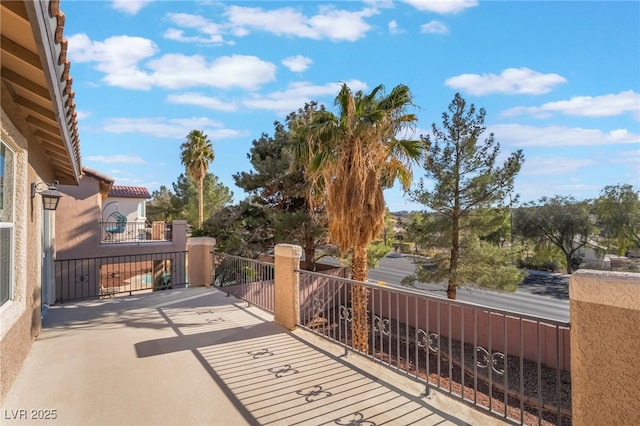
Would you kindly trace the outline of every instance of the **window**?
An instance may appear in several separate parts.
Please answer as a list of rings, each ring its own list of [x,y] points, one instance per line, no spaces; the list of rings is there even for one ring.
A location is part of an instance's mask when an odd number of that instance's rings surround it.
[[[146,218],[146,203],[147,202],[143,201],[138,204],[138,217],[141,218]]]
[[[13,261],[14,205],[14,154],[4,143],[0,141],[0,306],[11,299],[13,291],[12,287]]]

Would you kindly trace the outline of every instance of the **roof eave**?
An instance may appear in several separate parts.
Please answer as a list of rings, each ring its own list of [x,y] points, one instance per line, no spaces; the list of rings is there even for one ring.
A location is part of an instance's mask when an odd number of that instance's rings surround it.
[[[73,93],[70,89],[71,79],[69,75],[69,61],[66,60],[61,64],[62,38],[62,27],[64,23],[64,15],[59,10],[59,0],[25,2],[25,6],[30,18],[35,39],[41,41],[37,44],[46,79],[55,98],[53,102],[57,121],[68,157],[70,165],[73,171],[73,184],[79,184],[81,169],[79,154],[79,140],[75,123],[75,103],[73,103]],[[72,182],[60,182],[70,185]],[[62,25],[60,25],[59,19],[62,19]],[[48,11],[55,11],[57,15]]]

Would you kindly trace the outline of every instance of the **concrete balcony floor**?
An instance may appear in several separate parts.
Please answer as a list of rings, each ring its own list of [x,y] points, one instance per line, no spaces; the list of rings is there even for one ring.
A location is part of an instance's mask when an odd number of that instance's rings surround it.
[[[276,324],[271,315],[214,289],[192,288],[65,304],[50,308],[43,328],[2,406],[2,424],[123,425],[303,425],[327,424],[373,426],[380,425],[436,425],[451,424],[494,425],[502,422],[434,390],[429,397],[423,397],[423,385],[353,352],[345,357],[343,348],[303,330],[289,331]],[[56,420],[47,422],[34,419],[32,410],[56,410]]]

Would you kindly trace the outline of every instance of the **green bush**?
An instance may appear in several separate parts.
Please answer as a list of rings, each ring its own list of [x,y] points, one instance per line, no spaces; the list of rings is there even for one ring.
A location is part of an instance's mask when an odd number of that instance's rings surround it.
[[[535,248],[533,253],[518,260],[518,267],[523,268],[553,272],[554,271],[560,271],[566,269],[566,261],[564,256],[560,250],[557,247],[553,246],[542,245]]]

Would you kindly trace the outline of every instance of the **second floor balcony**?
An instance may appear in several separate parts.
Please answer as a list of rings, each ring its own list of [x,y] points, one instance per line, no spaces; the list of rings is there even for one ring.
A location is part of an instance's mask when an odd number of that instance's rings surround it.
[[[172,230],[172,224],[161,221],[155,221],[150,224],[145,222],[123,222],[109,221],[99,223],[99,231],[101,235],[101,244],[132,244],[154,242],[165,242],[173,240]]]
[[[342,347],[303,330],[289,331],[275,322],[271,314],[215,289],[201,287],[156,292],[134,296],[73,302],[52,307],[45,318],[44,327],[10,393],[2,404],[4,419],[2,424],[33,424],[37,419],[67,425],[107,424],[112,425],[353,425],[501,425],[501,420],[473,409],[438,392],[433,392],[427,399],[423,394],[423,385],[355,353],[345,356]]]

